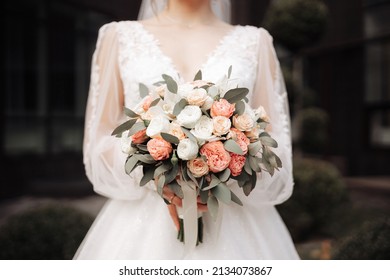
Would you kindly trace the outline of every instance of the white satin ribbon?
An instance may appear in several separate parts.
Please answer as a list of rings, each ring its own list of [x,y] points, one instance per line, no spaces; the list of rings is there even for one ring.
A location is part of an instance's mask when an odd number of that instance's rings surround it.
[[[197,196],[196,185],[192,182],[186,182],[183,180],[178,180],[178,183],[181,185],[184,197],[182,201],[182,209],[178,208],[179,217],[183,219],[184,231],[184,239],[185,253],[192,251],[196,247],[198,236],[198,221],[197,200]]]

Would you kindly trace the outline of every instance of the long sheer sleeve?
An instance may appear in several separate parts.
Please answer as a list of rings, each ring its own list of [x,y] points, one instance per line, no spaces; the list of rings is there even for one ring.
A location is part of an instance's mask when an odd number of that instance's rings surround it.
[[[271,135],[278,143],[278,148],[273,150],[281,159],[284,166],[271,177],[267,172],[259,175],[255,191],[258,202],[268,204],[279,204],[285,201],[291,196],[293,188],[292,161],[291,132],[288,99],[283,77],[273,44],[273,40],[270,34],[266,30],[260,29],[259,57],[256,82],[251,100],[253,107],[256,108],[261,104],[266,110],[270,118],[271,126]]]
[[[124,119],[123,109],[124,101],[123,87],[118,64],[118,50],[119,46],[118,37],[116,30],[116,23],[111,23],[105,25],[100,29],[96,47],[92,60],[91,80],[89,94],[86,111],[85,127],[83,149],[83,159],[87,176],[93,185],[95,192],[110,198],[126,200],[134,200],[142,197],[147,189],[139,187],[140,170],[135,170],[130,178],[124,171],[124,165],[126,156],[121,150],[120,140],[110,135],[115,127],[119,125]]]

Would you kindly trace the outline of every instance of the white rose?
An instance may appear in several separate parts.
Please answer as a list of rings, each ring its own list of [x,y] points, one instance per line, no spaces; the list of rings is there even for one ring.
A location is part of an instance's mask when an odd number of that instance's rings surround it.
[[[207,92],[205,89],[201,88],[197,88],[193,90],[192,90],[188,96],[187,94],[187,100],[190,105],[195,105],[200,107],[204,104],[208,97]]]
[[[186,138],[186,136],[181,127],[178,123],[174,122],[171,122],[170,125],[169,130],[169,134],[171,134],[178,138],[180,140],[182,140]]]
[[[131,146],[132,140],[131,141],[131,137],[128,136],[128,131],[126,131],[122,133],[121,142],[121,148],[122,152],[126,154],[131,155],[135,153],[137,149]]]
[[[169,120],[164,117],[155,117],[153,118],[152,118],[149,125],[146,130],[146,135],[147,135],[152,138],[160,135],[161,132],[168,132],[170,123]]]
[[[211,108],[214,101],[214,99],[209,96],[208,96],[205,101],[202,107],[203,110],[209,110]]]
[[[188,83],[186,83],[178,86],[178,90],[177,94],[182,98],[188,99],[187,98],[190,93],[191,93],[194,88],[194,86]]]
[[[195,125],[202,115],[201,109],[197,106],[193,105],[188,105],[183,109],[177,117],[177,122],[181,125],[187,128],[194,128]]]
[[[206,141],[210,139],[212,137],[213,127],[213,120],[210,118],[204,115],[201,116],[201,117],[195,125],[194,129],[191,130],[191,133],[198,139],[202,141]]]
[[[177,147],[177,154],[180,159],[185,160],[190,160],[196,158],[198,154],[199,148],[197,144],[193,141],[187,138],[180,141]]]
[[[241,115],[237,115],[233,116],[233,123],[234,127],[241,131],[249,131],[254,127],[255,123],[253,119],[249,114],[245,113]]]
[[[213,134],[219,136],[221,136],[228,133],[229,132],[231,127],[231,123],[230,119],[222,116],[217,116],[213,118]]]
[[[255,111],[254,109],[254,113],[257,119],[259,118],[266,122],[269,122],[270,120],[263,106],[259,106]]]

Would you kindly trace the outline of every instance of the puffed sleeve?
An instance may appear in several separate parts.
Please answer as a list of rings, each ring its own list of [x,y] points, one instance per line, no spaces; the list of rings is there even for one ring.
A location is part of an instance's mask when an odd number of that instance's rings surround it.
[[[289,108],[288,105],[288,98],[280,66],[273,44],[273,40],[270,34],[264,28],[259,28],[259,38],[258,63],[256,83],[252,94],[251,101],[253,107],[256,108],[261,105],[265,108],[270,119],[270,131],[271,135],[278,143],[278,147],[272,150],[281,158],[283,167],[271,177],[268,173],[264,172],[258,175],[256,189],[253,191],[257,197],[258,203],[273,204],[279,204],[288,199],[291,195],[293,190],[292,158],[291,134]]]
[[[100,29],[95,51],[92,60],[91,79],[86,111],[83,151],[83,159],[87,176],[93,185],[94,191],[106,197],[123,200],[133,200],[140,199],[151,186],[145,188],[138,185],[141,174],[139,168],[132,173],[132,177],[128,176],[124,170],[124,165],[126,158],[126,154],[122,153],[121,148],[120,139],[111,136],[112,130],[125,120],[123,111],[124,101],[124,92],[119,67],[119,43],[117,29],[117,23],[113,22],[105,25]]]

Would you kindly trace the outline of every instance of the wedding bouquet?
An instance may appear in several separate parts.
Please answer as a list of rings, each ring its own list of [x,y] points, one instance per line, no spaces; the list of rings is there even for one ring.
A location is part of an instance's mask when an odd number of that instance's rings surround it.
[[[135,108],[123,108],[128,120],[116,128],[111,134],[122,138],[122,150],[128,154],[125,164],[125,172],[130,175],[137,166],[142,166],[143,176],[139,184],[143,186],[157,177],[157,191],[162,197],[164,185],[168,187],[179,197],[185,200],[184,186],[188,186],[202,202],[206,204],[212,218],[216,219],[218,213],[219,203],[235,203],[244,205],[226,184],[228,180],[236,180],[246,196],[256,187],[257,173],[265,171],[273,175],[275,171],[282,167],[282,163],[278,156],[270,149],[277,147],[277,143],[266,130],[269,123],[269,119],[263,107],[252,109],[248,104],[248,89],[240,87],[231,88],[231,66],[223,79],[216,83],[202,80],[202,74],[200,70],[192,82],[178,84],[171,76],[162,75],[163,80],[150,87],[140,83],[139,88],[142,100]],[[202,216],[198,220],[198,231],[197,242],[202,242]],[[179,239],[184,242],[183,219],[180,219]]]

